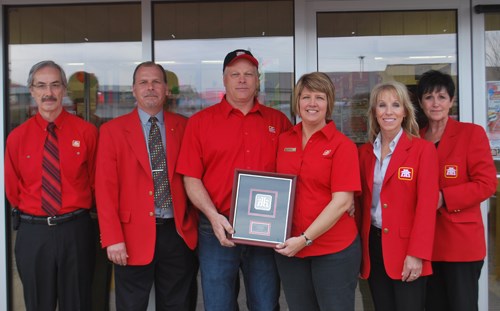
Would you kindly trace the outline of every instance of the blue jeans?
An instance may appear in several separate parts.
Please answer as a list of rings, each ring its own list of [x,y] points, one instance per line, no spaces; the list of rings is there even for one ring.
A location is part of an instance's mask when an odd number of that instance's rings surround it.
[[[238,310],[237,298],[239,289],[239,273],[240,267],[243,273],[247,302],[247,306],[250,311],[266,311],[279,310],[280,283],[274,259],[274,250],[269,248],[241,245],[234,247],[222,247],[213,232],[210,222],[201,214],[199,229],[199,242],[198,249],[205,311],[229,311]]]

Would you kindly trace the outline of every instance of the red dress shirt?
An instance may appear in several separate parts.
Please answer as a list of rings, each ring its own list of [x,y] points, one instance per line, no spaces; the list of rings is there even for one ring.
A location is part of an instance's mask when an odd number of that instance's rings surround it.
[[[260,171],[274,172],[276,165],[276,151],[279,134],[289,129],[291,124],[287,117],[279,111],[262,105],[256,100],[253,108],[245,115],[238,110],[233,108],[224,98],[220,103],[205,109],[192,116],[188,121],[177,165],[177,172],[183,175],[201,179],[219,213],[229,216],[234,174],[236,168]]]
[[[58,140],[61,176],[62,196],[62,207],[57,214],[64,214],[82,208],[90,208],[93,203],[95,160],[95,156],[97,144],[97,130],[95,126],[63,110],[54,122],[56,126],[55,130]],[[5,175],[6,195],[12,206],[18,207],[22,212],[30,215],[47,216],[46,212],[41,209],[41,185],[43,152],[45,140],[48,133],[46,129],[48,122],[37,114],[11,132],[7,140],[5,159]]]
[[[279,145],[277,159],[277,172],[298,175],[292,227],[292,236],[298,236],[308,228],[310,224],[314,221],[332,199],[332,192],[357,192],[361,190],[358,156],[357,148],[354,143],[336,129],[334,122],[332,120],[321,130],[312,135],[304,149],[302,149],[302,123],[300,123],[279,137]],[[298,257],[315,256],[339,252],[349,246],[357,236],[357,229],[354,218],[345,213],[331,228],[315,240],[311,246],[303,248],[296,256]]]

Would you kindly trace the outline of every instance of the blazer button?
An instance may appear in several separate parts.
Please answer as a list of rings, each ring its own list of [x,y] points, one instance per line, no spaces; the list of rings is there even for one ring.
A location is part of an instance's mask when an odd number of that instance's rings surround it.
[[[387,204],[383,204],[383,208],[387,208]]]
[[[150,217],[154,216],[154,213],[153,212],[149,212],[149,216],[152,216]]]
[[[383,231],[383,233],[387,234],[389,231],[389,229],[388,228],[384,228]]]
[[[153,191],[149,191],[149,195],[152,196],[153,195]]]

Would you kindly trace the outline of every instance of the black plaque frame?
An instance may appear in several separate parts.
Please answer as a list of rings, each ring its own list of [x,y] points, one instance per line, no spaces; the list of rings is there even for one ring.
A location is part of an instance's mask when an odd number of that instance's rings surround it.
[[[234,229],[234,233],[228,237],[236,243],[267,247],[274,247],[278,244],[284,242],[290,235],[295,193],[296,176],[292,175],[236,169],[234,179],[232,197],[232,201],[229,220]]]

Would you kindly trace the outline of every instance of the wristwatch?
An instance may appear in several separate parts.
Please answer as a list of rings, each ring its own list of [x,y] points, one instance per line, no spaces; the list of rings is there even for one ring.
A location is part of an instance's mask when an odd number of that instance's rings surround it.
[[[305,241],[305,245],[308,246],[312,245],[313,244],[313,240],[309,239],[305,234],[304,232],[300,234],[302,235],[300,236],[304,237]]]

